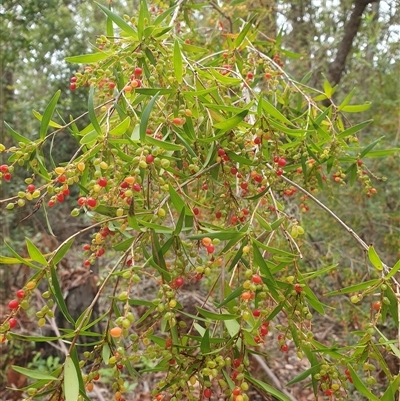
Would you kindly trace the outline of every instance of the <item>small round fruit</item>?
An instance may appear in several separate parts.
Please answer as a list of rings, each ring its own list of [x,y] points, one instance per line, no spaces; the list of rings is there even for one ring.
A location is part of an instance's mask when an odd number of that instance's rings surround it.
[[[8,322],[11,329],[15,327],[16,327],[17,323],[17,320],[14,318],[10,318]]]
[[[184,279],[181,277],[179,277],[175,279],[174,284],[176,288],[178,288],[182,286],[183,286],[184,282]]]
[[[280,157],[277,162],[278,166],[281,167],[287,166],[286,165],[287,163],[285,158],[281,157]]]
[[[103,177],[99,178],[97,182],[100,187],[106,187],[107,185],[107,179]]]
[[[201,242],[202,242],[202,245],[206,247],[210,245],[212,242],[211,238],[207,237],[204,237]]]
[[[23,289],[19,289],[16,293],[16,295],[19,299],[23,299],[25,296],[25,291]]]
[[[213,244],[211,244],[207,246],[206,249],[208,254],[212,254],[214,252],[215,248]]]
[[[19,305],[19,304],[18,300],[11,300],[8,305],[9,308],[12,309],[17,309]]]
[[[95,198],[89,197],[86,202],[88,206],[92,208],[96,207],[97,201]]]
[[[110,332],[111,337],[115,338],[119,338],[122,334],[122,330],[123,331],[120,327],[115,327],[111,329]]]
[[[211,398],[212,394],[212,393],[211,389],[207,388],[206,388],[203,393],[204,397],[207,398]]]
[[[254,274],[252,277],[252,282],[255,284],[262,284],[262,282],[263,282],[261,277],[257,274]]]
[[[282,344],[280,348],[282,352],[288,352],[289,348],[290,347],[286,344]]]
[[[36,287],[36,283],[33,281],[29,281],[25,286],[28,290],[32,290],[33,289]]]

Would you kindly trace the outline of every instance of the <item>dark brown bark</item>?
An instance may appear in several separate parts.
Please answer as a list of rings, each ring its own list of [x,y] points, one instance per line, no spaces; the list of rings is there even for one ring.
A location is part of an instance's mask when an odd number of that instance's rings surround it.
[[[377,2],[377,0],[355,0],[354,7],[349,20],[346,25],[344,31],[344,35],[337,52],[335,60],[329,65],[328,75],[332,86],[337,85],[340,81],[346,66],[346,60],[352,48],[353,41],[359,30],[361,23],[361,18],[366,8],[369,4]]]

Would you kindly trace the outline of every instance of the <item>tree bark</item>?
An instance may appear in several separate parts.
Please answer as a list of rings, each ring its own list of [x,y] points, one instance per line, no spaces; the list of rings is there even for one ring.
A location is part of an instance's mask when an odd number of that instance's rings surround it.
[[[337,52],[336,57],[329,67],[328,74],[332,86],[337,85],[340,81],[346,66],[346,60],[352,48],[353,41],[359,30],[361,23],[361,18],[366,8],[369,4],[377,2],[379,0],[355,0],[354,7],[349,20],[344,29],[344,35]]]

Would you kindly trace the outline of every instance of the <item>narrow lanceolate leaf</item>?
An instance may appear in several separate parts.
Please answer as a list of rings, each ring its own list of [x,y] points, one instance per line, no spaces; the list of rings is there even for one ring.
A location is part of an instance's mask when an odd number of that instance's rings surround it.
[[[200,345],[200,349],[203,355],[207,354],[211,351],[210,342],[210,336],[209,329],[207,328],[202,338],[201,344]]]
[[[351,127],[340,133],[337,137],[337,138],[342,139],[355,133],[359,131],[370,124],[373,120],[371,119],[358,124]]]
[[[354,369],[350,366],[348,366],[348,368],[350,372],[353,383],[356,389],[370,401],[379,401],[381,400],[374,395],[373,395],[364,384],[357,375]]]
[[[75,366],[70,356],[67,355],[64,368],[64,389],[65,401],[77,401],[79,393],[79,383],[78,374]]]
[[[48,128],[50,124],[51,118],[53,114],[60,95],[62,90],[58,90],[52,98],[47,106],[42,118],[39,134],[40,139],[41,139],[45,138]]]
[[[95,63],[99,61],[103,60],[109,57],[110,53],[101,52],[97,52],[97,53],[78,55],[78,56],[65,57],[65,61],[72,63],[83,64],[88,64]]]
[[[19,142],[28,143],[30,143],[30,140],[27,138],[18,133],[13,129],[11,127],[7,122],[4,122],[4,126],[5,126],[9,135]]]
[[[44,380],[49,381],[60,380],[60,379],[49,374],[43,373],[37,370],[32,370],[25,368],[17,366],[11,365],[12,369],[17,372],[23,375],[32,379],[39,380]]]
[[[380,271],[383,270],[383,264],[375,250],[373,246],[371,244],[368,249],[368,257],[371,263],[376,269]]]
[[[280,401],[292,401],[292,399],[288,397],[284,394],[272,386],[268,384],[256,379],[249,375],[245,375],[245,378],[255,386],[273,396]]]
[[[244,40],[248,32],[252,26],[254,19],[255,21],[256,15],[254,15],[246,24],[243,28],[240,33],[236,38],[234,43],[235,47],[240,47],[240,46]]]
[[[196,307],[198,313],[207,318],[213,320],[221,320],[219,321],[226,320],[234,320],[238,318],[239,318],[239,316],[230,314],[216,313],[203,309],[199,307]]]
[[[174,45],[174,59],[173,57],[174,65],[174,69],[175,77],[180,85],[181,82],[182,84],[183,71],[182,56],[178,40],[175,40]]]
[[[134,38],[137,38],[137,33],[135,29],[120,17],[112,12],[112,11],[96,2],[97,5],[118,27],[128,35]]]
[[[94,108],[94,86],[91,86],[89,91],[88,106],[88,111],[90,120],[94,128],[98,135],[101,135],[101,128],[97,119]]]
[[[74,241],[75,238],[71,238],[71,239],[61,246],[61,248],[57,250],[57,251],[52,260],[54,264],[56,264],[60,261],[62,260],[62,259],[68,251]]]
[[[110,129],[109,135],[114,136],[120,136],[124,134],[126,132],[130,125],[130,117],[126,117],[125,119],[111,130]]]
[[[341,111],[345,112],[354,113],[360,112],[368,110],[371,106],[371,103],[366,103],[362,105],[347,105],[342,108]]]
[[[370,144],[368,145],[362,150],[360,154],[360,158],[362,158],[368,154],[384,137],[385,136],[382,136],[378,138]]]
[[[270,103],[265,99],[260,97],[260,101],[262,104],[262,109],[269,115],[291,126],[293,126],[292,122],[289,120],[278,110]]]
[[[248,110],[245,110],[232,117],[218,123],[214,124],[214,127],[220,130],[217,134],[221,134],[226,132],[237,126],[246,117],[248,113]]]
[[[51,291],[55,297],[55,301],[60,309],[60,310],[64,316],[71,324],[75,324],[74,320],[71,316],[65,303],[65,302],[62,291],[60,287],[58,278],[55,271],[55,266],[51,266],[50,272],[51,270],[52,284]]]
[[[158,92],[149,102],[146,106],[143,112],[141,117],[140,128],[140,140],[141,142],[145,142],[146,136],[146,130],[151,111],[152,111],[153,106],[158,96]]]
[[[33,260],[38,263],[45,266],[47,265],[47,261],[38,248],[27,238],[26,237],[26,241],[27,249],[29,254],[32,259]]]
[[[397,272],[398,271],[400,270],[400,258],[397,262],[389,272],[386,277],[387,280],[394,276]]]
[[[355,92],[355,88],[352,89],[350,93],[349,93],[338,107],[339,112],[340,111],[349,103],[353,96]]]
[[[50,119],[49,125],[50,127],[57,128],[57,129],[62,128],[62,125],[59,124],[51,120]],[[42,121],[43,117],[40,113],[34,110],[32,110],[33,115],[40,121]]]

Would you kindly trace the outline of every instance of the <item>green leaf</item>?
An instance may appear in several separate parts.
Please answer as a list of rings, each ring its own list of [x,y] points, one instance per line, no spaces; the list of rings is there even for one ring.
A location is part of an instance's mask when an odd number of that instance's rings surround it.
[[[374,395],[373,395],[364,384],[357,375],[355,371],[351,365],[349,365],[348,368],[350,372],[353,383],[356,389],[370,401],[379,401],[381,400]]]
[[[126,117],[122,122],[112,129],[109,133],[109,135],[114,136],[120,136],[124,134],[126,132],[130,125],[130,117]]]
[[[4,243],[6,246],[15,257],[18,260],[23,264],[28,266],[34,269],[39,270],[37,269],[41,270],[42,269],[30,262],[27,258],[22,258],[5,240]],[[4,260],[7,258],[3,256],[2,256],[0,260]]]
[[[257,213],[255,215],[257,219],[257,220],[262,227],[265,231],[269,232],[273,231],[271,226],[262,216]]]
[[[357,284],[344,288],[334,291],[329,292],[323,295],[326,296],[331,296],[350,293],[360,291],[373,286],[377,285],[381,280],[379,279],[374,279],[361,283]]]
[[[102,133],[100,126],[95,113],[94,106],[94,91],[95,89],[93,85],[90,88],[89,92],[88,103],[88,112],[90,120],[93,126],[93,127],[98,134],[99,135],[103,134]]]
[[[220,130],[217,135],[219,135],[228,131],[238,126],[243,120],[247,115],[249,111],[245,110],[232,117],[218,123],[214,124],[214,127]]]
[[[13,365],[12,364],[12,369],[17,372],[22,374],[23,375],[32,379],[41,380],[52,381],[56,380],[57,381],[61,380],[60,379],[49,374],[43,373],[38,370],[39,369],[32,370],[25,368]]]
[[[56,266],[52,265],[50,270],[52,279],[52,285],[50,289],[54,296],[57,304],[65,318],[72,324],[75,325],[74,319],[70,315],[64,299],[62,291],[60,287],[58,278],[56,274],[55,267]]]
[[[55,265],[58,264],[59,261],[61,261],[65,254],[66,254],[73,243],[75,239],[76,238],[72,238],[69,240],[60,247],[56,252],[52,259],[52,261]]]
[[[331,98],[334,91],[328,80],[324,74],[322,74],[324,79],[323,84],[324,90],[324,94],[325,92],[326,97],[330,99]]]
[[[247,374],[245,376],[246,380],[250,382],[257,387],[266,392],[269,394],[273,395],[277,400],[282,401],[292,401],[292,399],[288,397],[284,394],[275,388],[268,384],[256,379],[251,376]]]
[[[85,64],[97,63],[96,62],[103,60],[107,58],[111,55],[111,53],[99,52],[96,53],[79,55],[77,56],[73,56],[67,57],[66,56],[65,61],[72,63]]]
[[[143,34],[145,26],[145,22],[147,19],[147,24],[149,20],[150,22],[150,17],[146,0],[141,0],[140,2],[139,13],[138,24],[137,22],[138,38],[140,42],[143,38]]]
[[[48,128],[50,124],[51,118],[53,114],[60,95],[62,90],[58,90],[52,98],[47,106],[43,115],[40,127],[39,135],[40,139],[44,139],[46,135]]]
[[[147,126],[151,111],[156,100],[158,96],[158,93],[153,96],[153,97],[146,106],[141,116],[140,127],[140,140],[143,144],[146,140],[146,132]]]
[[[383,264],[375,250],[373,246],[371,244],[368,249],[368,257],[371,263],[376,269],[380,271],[383,270]]]
[[[51,120],[50,119],[49,126],[51,127],[59,129],[63,127],[63,126]],[[40,121],[42,121],[43,117],[40,113],[34,110],[32,110],[33,115]]]
[[[4,126],[6,127],[7,131],[13,138],[19,142],[22,142],[26,144],[30,143],[30,139],[26,138],[12,129],[10,125],[6,122],[4,120]]]
[[[400,148],[393,148],[391,149],[387,149],[372,151],[365,155],[365,157],[370,158],[378,158],[385,157],[391,155],[400,151]]]
[[[238,320],[226,320],[225,319],[224,324],[231,338],[235,337],[240,331],[240,324],[236,321]]]
[[[238,240],[247,234],[245,232],[229,231],[219,231],[217,232],[209,232],[201,234],[197,234],[188,236],[188,239],[201,239],[205,237],[210,237],[211,239],[216,238],[220,239],[221,241],[234,239]]]
[[[145,142],[150,144],[161,148],[162,149],[169,151],[179,151],[183,149],[183,146],[178,144],[172,143],[165,140],[159,140],[152,137],[148,135],[146,135],[145,140]]]
[[[102,348],[102,358],[105,364],[108,365],[110,356],[111,355],[111,351],[109,345],[106,343],[105,343]]]
[[[253,15],[243,28],[239,34],[236,38],[234,42],[234,46],[237,48],[240,47],[248,32],[252,26],[254,20],[256,19],[257,15]]]
[[[220,307],[224,306],[234,299],[237,299],[239,296],[243,291],[243,287],[241,286],[237,288],[232,292],[231,292],[229,296],[224,299],[218,306],[217,304],[217,308],[222,308]]]
[[[273,283],[275,283],[274,277],[272,275],[257,245],[257,241],[253,240],[253,254],[254,262],[260,269],[263,275],[268,278],[268,280],[272,282]]]
[[[383,401],[392,401],[395,399],[395,395],[398,390],[399,390],[400,386],[400,374],[396,375],[398,376],[395,376],[394,380],[390,381],[390,383],[387,389],[384,394],[381,398],[380,400]]]
[[[293,379],[289,381],[286,385],[289,386],[299,382],[305,380],[308,376],[313,375],[319,372],[320,371],[320,367],[319,365],[315,365],[300,374]]]
[[[255,165],[255,162],[247,158],[240,156],[233,152],[229,151],[226,152],[226,153],[230,159],[242,165],[248,165],[250,166]]]
[[[79,383],[78,374],[75,366],[69,354],[66,358],[64,368],[64,389],[65,401],[75,401],[78,399],[79,391]]]
[[[207,354],[211,351],[210,342],[210,333],[208,327],[205,331],[201,341],[200,348],[201,352],[203,355]]]
[[[136,39],[137,39],[137,33],[135,29],[121,18],[105,7],[96,2],[95,2],[102,11],[122,30],[128,35]]]
[[[289,120],[279,111],[270,103],[264,98],[263,98],[261,94],[259,102],[260,100],[262,107],[262,108],[266,113],[282,122],[291,126],[293,126],[293,123]]]
[[[362,105],[347,105],[342,108],[341,111],[346,112],[353,113],[362,112],[367,110],[371,107],[371,103],[370,102]]]
[[[374,121],[371,119],[358,124],[351,127],[342,132],[338,135],[337,134],[337,138],[342,139],[355,133],[361,130],[370,124],[370,123]]]
[[[47,266],[47,261],[40,251],[29,239],[30,238],[25,238],[28,252],[31,258],[38,263],[44,266]]]
[[[365,147],[361,152],[360,154],[360,158],[362,158],[368,154],[384,137],[385,136],[381,136],[381,137],[377,139],[370,144]]]
[[[235,320],[239,318],[241,316],[228,314],[223,314],[211,312],[207,310],[203,309],[199,307],[196,307],[197,311],[203,316],[209,319],[214,320],[222,321],[225,320]]]
[[[400,258],[397,262],[389,272],[386,276],[385,279],[388,280],[396,274],[400,269]]]
[[[349,103],[353,96],[355,92],[355,88],[353,88],[350,93],[349,93],[338,107],[338,111],[340,111]]]
[[[173,58],[174,70],[175,77],[179,84],[183,83],[182,82],[183,72],[182,55],[180,49],[179,43],[177,39],[175,39],[174,46],[174,54]]]
[[[176,224],[176,227],[174,231],[175,235],[179,235],[182,230],[185,219],[185,209],[184,206],[181,210],[179,218]]]

